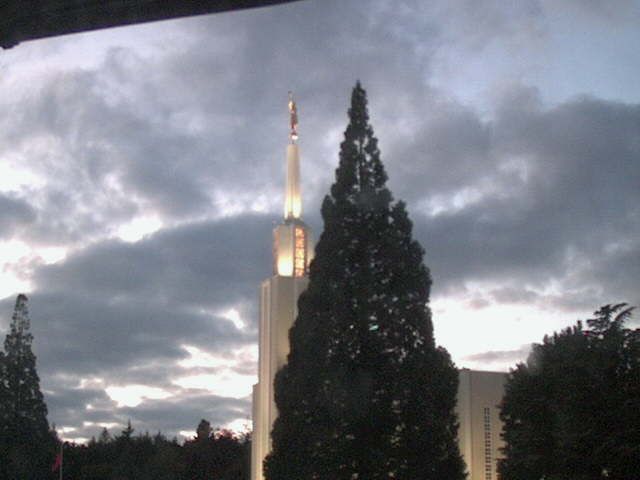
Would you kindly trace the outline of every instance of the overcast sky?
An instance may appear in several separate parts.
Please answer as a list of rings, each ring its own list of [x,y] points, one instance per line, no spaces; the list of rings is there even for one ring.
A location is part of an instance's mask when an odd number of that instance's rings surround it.
[[[437,342],[448,349],[459,367],[506,371],[527,356],[531,342],[589,315],[602,304],[625,301],[640,306],[640,2],[587,0],[457,1],[309,0],[288,5],[143,25],[24,43],[0,55],[0,335],[6,332],[17,292],[29,294],[35,354],[50,418],[69,439],[86,440],[106,426],[117,434],[129,418],[136,430],[190,436],[201,418],[240,430],[249,425],[251,385],[257,380],[257,288],[271,273],[271,228],[282,216],[288,90],[294,90],[299,106],[304,216],[317,234],[322,230],[319,205],[333,178],[351,89],[359,78],[369,95],[371,117],[395,198],[405,200],[434,279],[432,302]]]

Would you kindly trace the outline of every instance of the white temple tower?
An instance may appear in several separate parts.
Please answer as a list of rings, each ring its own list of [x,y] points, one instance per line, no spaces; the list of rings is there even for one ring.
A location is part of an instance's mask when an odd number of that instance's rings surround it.
[[[274,400],[273,382],[276,373],[286,362],[289,351],[289,343],[288,334],[297,314],[297,300],[300,293],[306,289],[308,281],[308,266],[314,254],[309,229],[301,219],[300,168],[299,151],[297,143],[297,115],[296,106],[290,94],[289,106],[290,118],[290,131],[286,154],[286,187],[284,213],[284,221],[273,230],[273,276],[263,281],[260,288],[259,359],[258,382],[253,388],[253,424],[251,470],[251,480],[263,480],[263,460],[272,448],[270,435],[277,412]]]
[[[501,435],[503,426],[499,416],[500,412],[499,406],[504,394],[504,386],[507,380],[508,374],[501,372],[477,371],[462,368],[459,372],[459,383],[457,399],[457,412],[459,424],[458,437],[459,447],[467,468],[468,473],[467,480],[498,480],[497,465],[499,459],[503,457],[501,450],[504,445]]]

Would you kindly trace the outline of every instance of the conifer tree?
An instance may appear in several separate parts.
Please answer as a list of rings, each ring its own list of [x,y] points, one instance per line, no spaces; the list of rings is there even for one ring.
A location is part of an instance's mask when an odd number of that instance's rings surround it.
[[[290,332],[290,352],[287,365],[276,375],[275,398],[279,414],[272,433],[273,450],[265,462],[267,480],[342,479],[441,479],[456,480],[464,478],[464,466],[456,443],[457,425],[454,411],[458,377],[448,353],[435,345],[430,311],[428,305],[431,282],[429,271],[423,263],[423,249],[412,238],[412,226],[403,203],[394,201],[386,185],[387,178],[368,116],[366,94],[358,82],[353,91],[348,124],[340,150],[340,161],[335,181],[322,206],[324,229],[316,248],[316,256],[311,266],[308,289],[299,297],[297,319]]]
[[[30,331],[30,323],[26,295],[20,294],[17,298],[9,330],[4,342],[4,354],[0,359],[0,449],[5,459],[0,468],[7,479],[38,479],[47,478],[52,457],[53,440],[47,421],[47,408],[40,389],[38,375],[36,369],[36,358],[32,350],[33,336]]]

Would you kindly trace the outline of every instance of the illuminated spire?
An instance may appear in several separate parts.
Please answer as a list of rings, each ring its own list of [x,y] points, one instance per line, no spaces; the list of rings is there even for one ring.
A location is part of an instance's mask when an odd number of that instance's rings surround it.
[[[298,137],[297,132],[297,109],[291,93],[289,91],[290,139],[286,151],[286,185],[284,211],[284,222],[274,229],[274,273],[280,276],[291,277],[303,277],[307,275],[309,264],[313,256],[313,250],[309,235],[308,228],[301,219],[302,210],[301,205],[299,147],[296,141]]]
[[[284,219],[299,219],[302,213],[301,204],[300,179],[300,166],[298,146],[296,142],[298,137],[297,128],[298,123],[297,108],[291,92],[289,92],[289,100],[288,104],[290,121],[290,142],[287,147],[287,156],[286,185],[284,215]]]

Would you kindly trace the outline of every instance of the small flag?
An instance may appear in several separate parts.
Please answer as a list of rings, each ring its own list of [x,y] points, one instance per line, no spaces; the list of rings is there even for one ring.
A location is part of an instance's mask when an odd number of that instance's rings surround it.
[[[62,463],[62,455],[63,454],[59,453],[57,454],[56,455],[55,460],[52,466],[51,471],[54,472],[58,470],[61,467]]]

